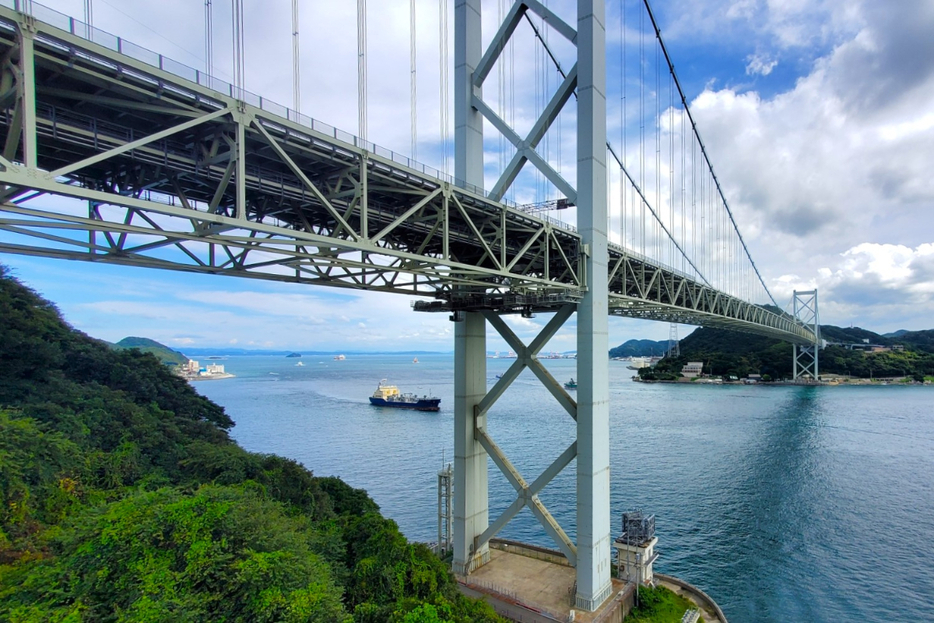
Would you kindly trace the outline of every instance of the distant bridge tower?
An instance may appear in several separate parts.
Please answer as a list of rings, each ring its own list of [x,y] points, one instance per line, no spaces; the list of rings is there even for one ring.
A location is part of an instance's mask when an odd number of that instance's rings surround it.
[[[676,358],[680,356],[680,347],[679,343],[677,323],[670,323],[670,329],[668,347],[666,356],[670,358]]]
[[[818,357],[818,351],[821,343],[820,334],[817,289],[810,291],[794,291],[793,305],[795,319],[803,326],[811,330],[814,336],[814,342],[806,345],[794,344],[794,380],[801,378],[816,382],[819,378]]]

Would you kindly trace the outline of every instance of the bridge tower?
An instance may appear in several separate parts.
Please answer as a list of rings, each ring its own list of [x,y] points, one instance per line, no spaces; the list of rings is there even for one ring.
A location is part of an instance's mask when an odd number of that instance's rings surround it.
[[[670,327],[668,344],[668,348],[666,353],[666,357],[671,358],[676,358],[680,356],[680,346],[678,334],[678,327],[677,323],[670,323]]]
[[[466,575],[490,559],[488,544],[479,540],[488,527],[488,492],[487,453],[476,433],[486,429],[486,414],[478,408],[486,393],[486,320],[479,311],[455,312],[451,315],[455,323],[455,394],[454,417],[455,421],[454,502],[454,547],[453,564],[455,573]],[[481,116],[471,101],[474,94],[473,73],[481,58],[481,0],[457,0],[455,6],[455,178],[471,185],[483,188],[483,125]]]
[[[814,342],[810,344],[794,344],[794,381],[801,379],[815,382],[819,380],[818,353],[821,344],[819,320],[817,289],[809,291],[794,291],[793,298],[794,317],[798,323],[813,332]]]
[[[455,0],[455,176],[457,183],[483,187],[483,117],[516,146],[516,155],[491,191],[491,198],[501,199],[526,162],[538,168],[578,209],[578,228],[581,234],[580,257],[586,279],[580,297],[563,305],[529,346],[522,343],[499,316],[509,310],[455,311],[455,443],[454,572],[465,576],[490,560],[488,541],[526,505],[576,569],[576,607],[593,612],[611,593],[608,352],[608,272],[606,136],[605,0],[579,0],[576,30],[538,2],[515,2],[484,53],[481,43],[481,0]],[[483,101],[482,84],[526,12],[533,11],[577,47],[577,65],[569,72],[527,137],[522,138]],[[486,431],[486,412],[525,367],[529,368],[576,421],[576,439],[532,484],[527,483]],[[577,92],[577,189],[567,182],[535,149],[576,88]],[[577,315],[577,349],[578,383],[576,402],[536,359],[539,351],[576,309]],[[576,457],[577,461],[577,543],[573,543],[538,498],[537,493]],[[486,322],[494,327],[518,354],[517,361],[486,393]],[[518,493],[515,502],[490,525],[488,514],[487,457],[491,458]]]

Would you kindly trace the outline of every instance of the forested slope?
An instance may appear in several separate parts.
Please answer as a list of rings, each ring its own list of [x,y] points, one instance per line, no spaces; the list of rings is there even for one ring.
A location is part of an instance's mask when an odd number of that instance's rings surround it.
[[[680,342],[680,357],[673,359],[663,359],[652,369],[640,369],[640,376],[649,379],[677,378],[683,365],[689,361],[704,362],[704,372],[711,375],[745,377],[750,374],[767,375],[772,379],[790,378],[793,374],[793,349],[792,344],[775,339],[739,332],[710,328],[698,328]],[[866,378],[875,377],[912,377],[919,381],[934,374],[934,331],[907,332],[895,337],[885,337],[862,328],[843,328],[830,325],[821,325],[821,335],[824,339],[845,344],[860,344],[865,339],[875,344],[903,349],[883,352],[868,352],[860,350],[848,350],[842,346],[832,345],[821,350],[819,356],[819,372]]]
[[[318,478],[293,460],[243,451],[227,434],[233,423],[222,408],[200,396],[151,355],[134,350],[115,350],[68,327],[53,306],[0,269],[0,621],[498,621],[487,605],[460,597],[447,567],[422,545],[408,543],[391,520],[383,518],[370,497],[334,478]]]
[[[150,353],[165,364],[170,365],[187,365],[188,359],[185,355],[149,338],[131,336],[122,339],[118,342],[112,345],[113,348],[120,349],[136,349],[145,353]]]

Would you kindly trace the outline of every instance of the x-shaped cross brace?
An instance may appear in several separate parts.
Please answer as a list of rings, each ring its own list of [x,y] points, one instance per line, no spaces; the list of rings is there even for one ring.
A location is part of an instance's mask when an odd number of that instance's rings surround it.
[[[566,556],[572,565],[576,565],[577,548],[538,497],[538,493],[562,471],[577,455],[577,441],[573,442],[530,486],[484,429],[474,428],[475,437],[516,491],[516,499],[482,534],[475,538],[473,551],[477,551],[506,525],[526,505]],[[527,347],[497,314],[483,311],[484,316],[517,354],[517,359],[475,408],[475,415],[480,416],[488,410],[525,368],[530,368],[549,391],[576,421],[577,404],[540,362],[537,358],[539,352],[575,310],[575,305],[568,304],[562,307]]]

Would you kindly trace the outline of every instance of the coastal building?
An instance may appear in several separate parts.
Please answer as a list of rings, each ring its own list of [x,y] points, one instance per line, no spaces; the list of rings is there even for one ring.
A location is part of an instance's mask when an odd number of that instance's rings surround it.
[[[695,378],[701,375],[703,370],[703,362],[689,362],[682,367],[681,374],[683,377],[690,378]]]
[[[204,370],[199,370],[199,376],[208,376],[221,375],[225,374],[225,366],[221,364],[212,363],[208,364]]]
[[[224,364],[210,363],[205,367],[201,367],[197,360],[188,360],[186,364],[180,365],[175,369],[176,373],[187,380],[208,380],[232,378],[233,374],[227,373]]]

